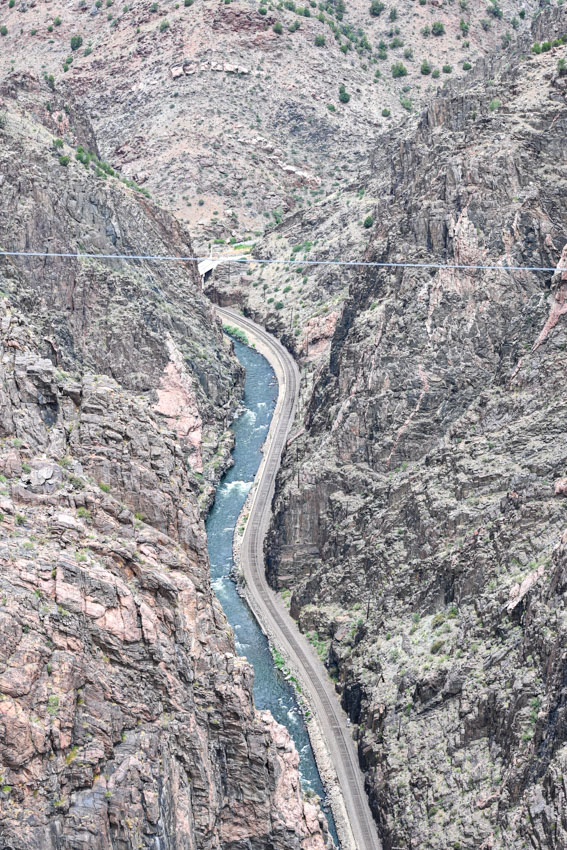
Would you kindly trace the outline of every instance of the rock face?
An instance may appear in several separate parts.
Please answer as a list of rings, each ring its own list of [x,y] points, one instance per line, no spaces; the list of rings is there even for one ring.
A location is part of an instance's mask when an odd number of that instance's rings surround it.
[[[252,668],[235,654],[233,635],[209,583],[203,510],[231,443],[226,428],[239,397],[241,372],[203,294],[194,264],[151,265],[48,257],[58,253],[192,254],[188,236],[170,216],[112,176],[105,180],[52,146],[52,135],[33,118],[33,94],[20,89],[2,103],[0,138],[0,232],[3,247],[46,251],[39,259],[0,259],[0,776],[0,845],[22,850],[129,849],[324,850],[329,840],[321,810],[301,797],[296,752],[286,730],[252,705]]]
[[[325,657],[355,728],[369,796],[386,848],[561,848],[567,845],[565,774],[567,751],[565,686],[566,404],[563,379],[567,369],[566,272],[406,269],[359,272],[351,286],[324,358],[307,366],[314,384],[306,390],[298,434],[288,450],[276,500],[276,515],[268,548],[270,578],[274,586],[291,592],[291,611]],[[410,138],[395,136],[375,151],[366,191],[375,200],[367,260],[479,265],[565,268],[567,221],[564,142],[567,125],[567,78],[557,69],[559,49],[543,56],[517,53],[508,67],[494,61],[469,87],[457,86],[433,99]],[[565,11],[559,10],[538,19],[539,37],[553,39],[567,30]]]

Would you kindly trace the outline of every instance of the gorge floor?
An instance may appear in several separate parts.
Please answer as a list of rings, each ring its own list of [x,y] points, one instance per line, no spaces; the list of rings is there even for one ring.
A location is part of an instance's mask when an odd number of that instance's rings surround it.
[[[233,457],[234,464],[228,471],[217,488],[215,502],[207,521],[207,532],[212,584],[216,594],[235,633],[236,650],[246,657],[254,669],[254,701],[259,710],[270,710],[275,720],[287,727],[299,753],[301,785],[307,793],[315,794],[324,799],[325,793],[314,758],[306,727],[292,687],[275,666],[268,642],[247,604],[239,595],[231,574],[233,563],[233,536],[236,524],[260,463],[263,443],[267,435],[275,407],[277,392],[277,381],[272,368],[262,355],[240,342],[234,341],[235,353],[246,371],[243,407],[232,427],[235,438]],[[328,811],[329,828],[338,844],[332,816]]]

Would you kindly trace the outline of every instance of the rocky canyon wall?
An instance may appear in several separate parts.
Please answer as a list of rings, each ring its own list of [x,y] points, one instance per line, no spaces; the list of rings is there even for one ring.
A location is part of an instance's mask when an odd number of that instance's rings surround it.
[[[251,666],[236,654],[232,632],[210,586],[203,516],[231,445],[227,427],[240,398],[241,371],[202,292],[195,266],[55,257],[59,253],[190,255],[190,238],[172,217],[113,174],[103,174],[93,160],[85,163],[35,117],[43,111],[33,78],[4,90],[0,105],[0,236],[3,249],[40,251],[39,258],[0,258],[0,845],[20,850],[128,849],[321,850],[329,844],[326,823],[317,805],[304,800],[299,785],[298,756],[286,730],[253,706]]]
[[[312,381],[279,482],[274,523],[268,547],[270,581],[290,599],[291,611],[323,656],[354,725],[371,803],[387,848],[562,848],[567,842],[564,772],[567,754],[565,686],[566,409],[564,378],[567,368],[566,284],[567,249],[565,134],[567,127],[567,78],[559,63],[564,47],[545,54],[517,53],[510,62],[494,61],[470,83],[439,91],[410,135],[395,134],[374,152],[365,192],[376,199],[366,260],[489,266],[485,270],[406,268],[362,271],[351,284],[325,356],[306,365]],[[553,40],[567,30],[565,11],[560,9],[538,19],[535,37]],[[501,270],[501,266],[550,267],[553,271]]]

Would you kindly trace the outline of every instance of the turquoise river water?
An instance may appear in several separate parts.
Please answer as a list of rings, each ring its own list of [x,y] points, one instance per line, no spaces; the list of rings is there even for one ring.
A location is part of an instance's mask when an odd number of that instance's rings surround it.
[[[303,717],[299,709],[293,688],[274,665],[268,642],[246,602],[238,595],[235,584],[230,575],[233,565],[232,542],[236,523],[261,461],[261,447],[267,435],[277,398],[278,386],[274,371],[265,358],[253,349],[235,340],[235,353],[246,370],[243,410],[232,426],[235,438],[234,464],[217,487],[215,502],[207,520],[207,530],[212,584],[235,634],[237,652],[248,659],[254,669],[254,699],[258,709],[269,709],[277,721],[287,727],[294,741],[300,757],[300,775],[303,788],[319,795],[324,801],[325,793],[315,761]],[[338,841],[331,813],[326,811],[330,829],[338,847]]]

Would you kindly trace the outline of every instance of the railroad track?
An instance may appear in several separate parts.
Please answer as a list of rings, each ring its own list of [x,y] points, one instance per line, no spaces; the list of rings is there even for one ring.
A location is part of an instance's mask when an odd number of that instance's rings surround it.
[[[332,683],[310,644],[299,631],[276,595],[267,584],[265,576],[264,541],[269,525],[276,477],[284,447],[294,419],[299,391],[300,374],[296,362],[288,351],[270,334],[254,322],[229,309],[216,307],[218,314],[225,322],[238,327],[261,342],[280,380],[278,403],[272,422],[263,461],[256,480],[256,489],[241,547],[241,566],[247,585],[247,597],[259,621],[267,626],[277,645],[295,668],[316,716],[338,779],[350,828],[339,830],[343,850],[381,850],[381,845],[369,806],[354,744],[347,723],[347,718],[339,703]]]

